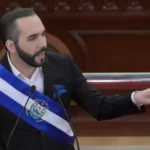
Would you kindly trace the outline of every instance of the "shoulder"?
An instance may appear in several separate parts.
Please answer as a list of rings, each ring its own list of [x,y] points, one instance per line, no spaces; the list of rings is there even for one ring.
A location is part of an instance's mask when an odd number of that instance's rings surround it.
[[[70,56],[67,54],[60,54],[52,52],[47,52],[46,56],[48,61],[48,62],[58,64],[67,64],[65,63],[69,64],[70,64],[70,63],[72,60],[71,56]]]

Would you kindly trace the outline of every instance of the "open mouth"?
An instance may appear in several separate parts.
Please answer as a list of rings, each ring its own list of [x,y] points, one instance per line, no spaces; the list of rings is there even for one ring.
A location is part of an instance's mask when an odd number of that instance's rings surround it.
[[[40,59],[44,59],[45,57],[45,52],[46,51],[42,52],[41,53],[37,55]]]

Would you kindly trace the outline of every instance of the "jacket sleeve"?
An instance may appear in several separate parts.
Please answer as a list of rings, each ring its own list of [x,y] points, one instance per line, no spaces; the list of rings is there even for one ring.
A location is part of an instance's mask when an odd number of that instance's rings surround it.
[[[145,109],[143,105],[140,109],[132,102],[131,97],[131,93],[128,93],[124,95],[105,95],[101,93],[92,87],[86,80],[82,73],[72,59],[68,56],[67,57],[67,58],[70,64],[71,69],[72,83],[72,99],[80,106],[84,109],[95,118],[98,120],[104,120],[111,119],[122,116],[127,115],[139,113],[141,113],[145,111]]]

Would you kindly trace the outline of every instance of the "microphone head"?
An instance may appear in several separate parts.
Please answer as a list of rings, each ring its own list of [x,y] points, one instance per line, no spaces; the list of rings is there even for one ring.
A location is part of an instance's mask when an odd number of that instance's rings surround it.
[[[30,89],[30,93],[33,94],[35,92],[36,88],[35,84],[34,86],[33,84]]]
[[[54,85],[52,87],[54,92],[57,93],[58,91],[57,87]]]

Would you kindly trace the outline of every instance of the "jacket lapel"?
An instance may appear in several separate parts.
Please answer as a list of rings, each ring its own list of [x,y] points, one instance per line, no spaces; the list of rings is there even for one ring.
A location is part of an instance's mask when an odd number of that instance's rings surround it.
[[[53,78],[52,74],[53,76],[53,70],[52,72],[53,68],[50,64],[48,59],[46,57],[46,60],[42,68],[43,69],[44,81],[44,94],[48,96],[48,97],[52,97],[53,91],[53,83],[54,85]]]

